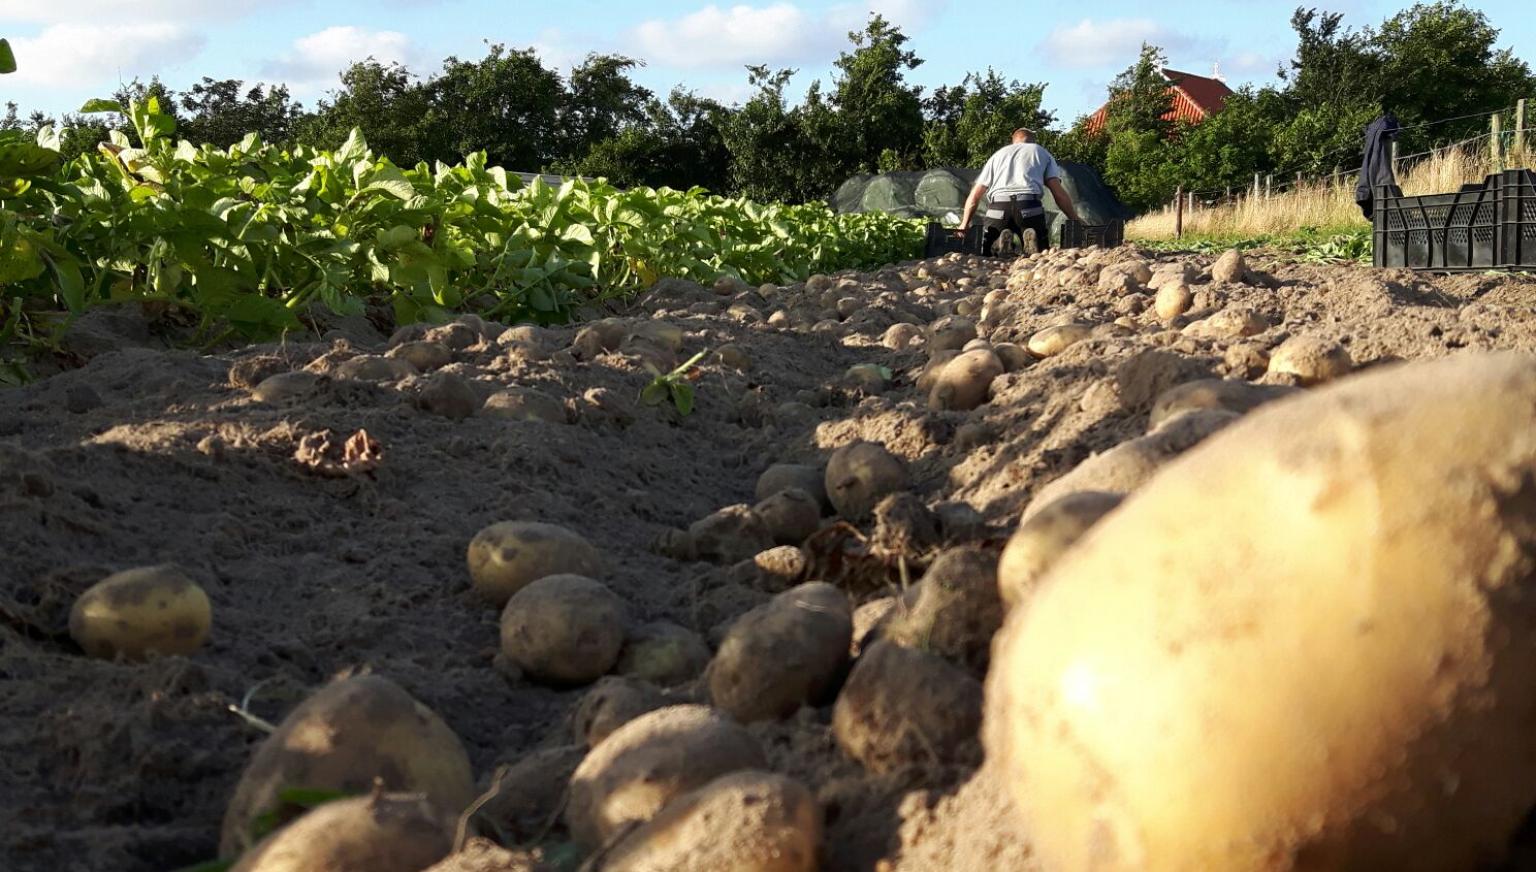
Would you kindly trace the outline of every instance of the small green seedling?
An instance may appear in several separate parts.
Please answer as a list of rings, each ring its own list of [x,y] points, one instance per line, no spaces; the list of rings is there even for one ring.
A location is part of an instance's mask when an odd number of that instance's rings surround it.
[[[686,416],[691,413],[694,403],[694,390],[690,382],[697,380],[701,374],[692,368],[705,357],[707,351],[701,351],[669,373],[657,375],[640,393],[640,399],[642,403],[653,406],[658,405],[665,400],[669,399],[680,414]]]

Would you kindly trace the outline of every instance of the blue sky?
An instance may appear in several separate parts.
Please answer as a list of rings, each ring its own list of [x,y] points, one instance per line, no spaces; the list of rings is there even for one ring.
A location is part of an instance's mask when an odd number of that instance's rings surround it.
[[[636,78],[661,94],[679,83],[731,103],[748,95],[743,65],[758,63],[801,69],[796,86],[830,76],[830,63],[872,9],[902,24],[925,63],[912,78],[925,86],[958,82],[966,71],[994,67],[1009,77],[1049,83],[1045,105],[1067,120],[1096,108],[1111,77],[1130,63],[1143,39],[1166,47],[1173,67],[1208,75],[1216,64],[1229,83],[1268,82],[1295,45],[1287,21],[1299,0],[1211,0],[1207,2],[1113,0],[1082,4],[1020,0],[753,0],[741,3],[708,3],[697,0],[521,2],[484,0],[0,0],[0,34],[13,42],[21,71],[0,79],[0,100],[55,112],[74,109],[86,98],[108,94],[119,82],[157,74],[174,88],[205,76],[284,82],[308,104],[335,86],[338,69],[366,56],[403,61],[419,73],[434,70],[445,56],[479,57],[487,40],[538,50],[548,63],[564,70],[590,51],[621,52],[646,62]],[[1476,3],[1503,32],[1502,43],[1536,63],[1536,20],[1516,0]],[[1356,25],[1378,23],[1406,4],[1368,0],[1315,0],[1308,4],[1341,11]]]

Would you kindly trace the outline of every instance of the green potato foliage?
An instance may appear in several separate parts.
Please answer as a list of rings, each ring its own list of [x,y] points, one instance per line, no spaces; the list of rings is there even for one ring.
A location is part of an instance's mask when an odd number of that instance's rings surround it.
[[[709,281],[728,273],[751,283],[800,281],[814,273],[873,266],[920,256],[921,226],[884,214],[837,215],[820,205],[767,205],[710,195],[702,189],[617,189],[602,181],[571,180],[555,188],[487,165],[483,152],[469,155],[462,164],[400,167],[374,154],[356,130],[338,151],[270,146],[253,134],[227,149],[175,140],[175,120],[153,98],[127,105],[92,100],[81,111],[121,113],[130,121],[136,140],[118,131],[94,153],[63,163],[56,130],[45,128],[33,139],[14,131],[0,132],[0,324],[37,326],[57,311],[77,315],[91,306],[114,301],[161,301],[201,319],[203,327],[259,338],[299,326],[299,315],[316,301],[339,313],[361,313],[366,302],[389,304],[400,322],[445,320],[453,309],[470,308],[488,317],[555,323],[570,320],[584,304],[633,294],[665,276]]]

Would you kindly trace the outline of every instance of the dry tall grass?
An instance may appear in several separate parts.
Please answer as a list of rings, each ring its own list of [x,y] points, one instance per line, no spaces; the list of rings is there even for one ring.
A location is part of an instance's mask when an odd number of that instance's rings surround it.
[[[1309,227],[1336,230],[1369,227],[1353,197],[1357,176],[1351,174],[1320,182],[1303,182],[1299,188],[1277,192],[1271,197],[1240,196],[1235,202],[1206,206],[1197,202],[1193,210],[1185,209],[1184,232],[1187,237],[1234,238],[1288,235]],[[1405,194],[1412,195],[1457,191],[1462,184],[1481,182],[1498,168],[1485,139],[1474,144],[1442,150],[1398,170],[1399,183]],[[1175,235],[1175,211],[1170,207],[1135,218],[1126,227],[1127,239],[1172,239]],[[1523,152],[1505,152],[1503,168],[1536,167],[1536,144],[1529,143]]]

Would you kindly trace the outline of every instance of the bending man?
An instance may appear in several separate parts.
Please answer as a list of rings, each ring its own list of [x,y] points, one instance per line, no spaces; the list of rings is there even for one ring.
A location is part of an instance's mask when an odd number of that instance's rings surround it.
[[[1071,220],[1081,221],[1072,200],[1062,184],[1060,167],[1049,151],[1035,142],[1033,132],[1025,128],[1014,130],[1011,144],[995,152],[983,167],[967,200],[960,228],[962,232],[969,228],[978,205],[984,196],[988,198],[983,220],[985,231],[983,252],[991,254],[1003,230],[1010,230],[1022,236],[1025,229],[1034,230],[1037,246],[1042,252],[1050,247],[1049,230],[1041,197],[1048,188],[1061,211]]]

